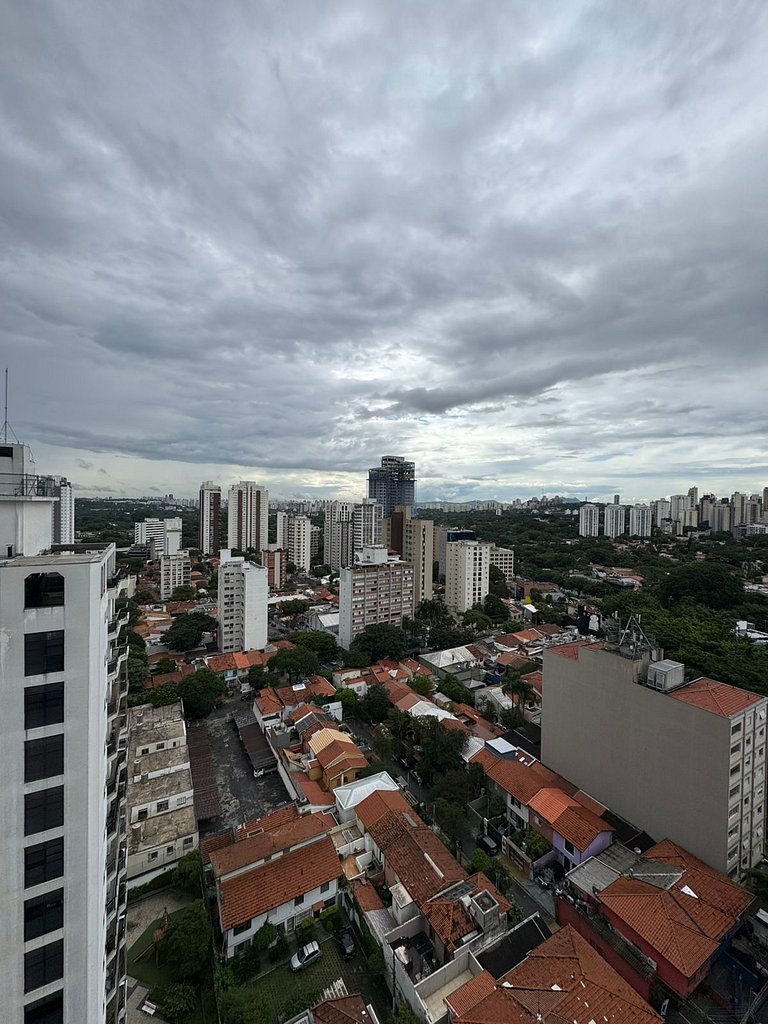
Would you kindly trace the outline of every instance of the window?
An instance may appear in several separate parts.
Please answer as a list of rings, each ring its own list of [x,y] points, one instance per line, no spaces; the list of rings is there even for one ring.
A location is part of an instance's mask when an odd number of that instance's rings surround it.
[[[740,765],[735,765],[730,769],[730,773],[731,777],[732,777],[740,773],[741,767]]]
[[[25,720],[24,729],[30,729],[62,723],[64,719],[64,686],[63,682],[29,687],[24,690]]]
[[[160,813],[169,810],[169,800],[162,800],[157,802],[157,812]]]
[[[233,929],[233,934],[238,935],[243,933],[249,930],[251,926],[251,919],[234,926]]]
[[[573,845],[568,841],[564,839],[564,846],[565,850],[569,855],[573,856],[575,853],[575,849]]]
[[[193,836],[186,836],[183,840],[183,846],[189,846],[193,844],[194,838]]]
[[[326,892],[330,890],[330,882],[326,882],[321,885],[320,890],[321,893]]]
[[[170,845],[166,847],[166,855],[173,855],[175,851],[175,847],[174,845]]]
[[[25,864],[25,889],[63,876],[64,862],[64,842],[62,837],[28,847],[24,850]]]
[[[26,741],[24,745],[25,767],[24,782],[28,783],[63,774],[64,768],[64,737],[62,733],[54,736],[33,740]]]
[[[64,578],[58,573],[36,573],[25,578],[25,608],[38,608],[64,605]]]
[[[300,894],[302,895],[297,896],[294,901],[294,906],[299,906],[303,904],[304,902],[304,894]]]
[[[185,805],[187,801],[186,795],[183,795],[176,798],[176,806],[179,807]]]
[[[140,821],[146,820],[148,817],[148,808],[140,808],[137,813],[137,820]]]
[[[26,993],[63,977],[63,941],[59,940],[25,954],[24,961],[24,989]]]
[[[149,861],[153,861],[157,859],[158,855],[157,851],[150,851],[147,856],[147,860]]]
[[[731,746],[730,751],[731,755],[734,755],[740,752],[741,748],[741,743],[737,742]]]
[[[51,995],[26,1006],[24,1012],[24,1024],[63,1024],[63,992],[59,991]]]
[[[742,728],[742,724],[739,722],[733,725],[731,731],[732,735],[735,735],[741,732]]]
[[[26,634],[24,638],[25,644],[25,676],[43,674],[51,672],[64,671],[64,630],[58,631],[48,631]]]
[[[740,785],[737,784],[730,789],[729,793],[729,797],[732,798],[738,795],[740,790]]]
[[[164,742],[160,742],[156,744],[156,751],[159,751],[165,749],[165,744]]]
[[[59,889],[46,894],[26,900],[24,906],[24,940],[28,941],[63,927],[63,889]]]
[[[25,795],[25,835],[29,836],[53,828],[59,827],[63,824],[64,786],[58,786],[43,790],[39,792]]]

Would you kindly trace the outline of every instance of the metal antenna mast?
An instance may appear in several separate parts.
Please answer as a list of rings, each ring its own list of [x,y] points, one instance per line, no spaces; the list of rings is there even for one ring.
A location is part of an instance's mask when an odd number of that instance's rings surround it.
[[[4,421],[2,431],[3,434],[2,441],[7,444],[9,428],[14,439],[19,443],[18,439],[15,434],[8,420],[8,369],[6,366],[5,371],[5,390],[4,413]]]

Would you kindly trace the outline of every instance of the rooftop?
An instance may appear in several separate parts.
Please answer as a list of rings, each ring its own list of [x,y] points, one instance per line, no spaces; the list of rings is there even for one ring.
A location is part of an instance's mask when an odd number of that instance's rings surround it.
[[[271,858],[277,853],[292,849],[298,846],[306,846],[328,832],[336,823],[332,816],[320,814],[308,814],[294,818],[282,825],[241,838],[232,845],[210,853],[210,861],[215,875],[223,877],[249,866]]]
[[[705,677],[701,677],[667,694],[670,698],[683,702],[722,717],[729,718],[764,700],[764,696]]]
[[[132,826],[128,828],[127,846],[128,854],[132,855],[167,844],[174,843],[180,838],[197,833],[197,827],[193,806],[190,804],[146,819],[138,823],[139,829]]]

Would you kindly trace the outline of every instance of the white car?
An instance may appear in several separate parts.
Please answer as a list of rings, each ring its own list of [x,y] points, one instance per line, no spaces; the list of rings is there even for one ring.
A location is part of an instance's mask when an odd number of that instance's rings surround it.
[[[322,951],[319,945],[316,941],[312,941],[297,950],[290,961],[290,971],[297,972],[301,970],[320,959],[322,955]]]

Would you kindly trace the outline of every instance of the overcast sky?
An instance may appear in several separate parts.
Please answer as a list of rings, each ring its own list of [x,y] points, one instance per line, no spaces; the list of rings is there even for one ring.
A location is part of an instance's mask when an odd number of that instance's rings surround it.
[[[363,494],[366,469],[388,452],[416,460],[420,499],[525,496],[536,493],[647,498],[688,488],[752,491],[768,483],[768,3],[730,0],[478,3],[449,0],[306,0],[112,0],[0,0],[0,355],[11,372],[10,421],[19,438],[33,444],[40,471],[65,473],[86,493],[194,493],[202,479],[257,479],[278,496]]]

